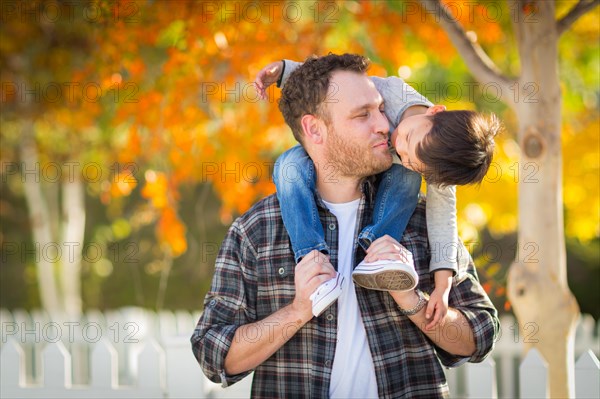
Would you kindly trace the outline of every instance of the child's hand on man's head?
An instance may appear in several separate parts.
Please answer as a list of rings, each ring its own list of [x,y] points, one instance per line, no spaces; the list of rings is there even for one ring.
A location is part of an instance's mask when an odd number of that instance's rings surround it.
[[[254,82],[254,85],[260,99],[267,99],[266,90],[271,84],[276,83],[279,79],[282,73],[283,69],[283,61],[277,61],[269,64],[260,70]]]

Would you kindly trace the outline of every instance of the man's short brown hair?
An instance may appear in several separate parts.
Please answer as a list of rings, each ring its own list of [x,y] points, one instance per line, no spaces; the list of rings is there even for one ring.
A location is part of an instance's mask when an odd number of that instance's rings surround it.
[[[355,54],[345,54],[339,55],[331,53],[321,57],[311,56],[289,76],[282,90],[282,94],[279,103],[279,108],[286,122],[290,127],[297,141],[303,144],[303,135],[301,123],[301,118],[305,115],[315,115],[328,121],[328,114],[324,111],[322,106],[326,99],[329,88],[332,73],[339,70],[365,73],[371,62],[365,57]]]
[[[443,111],[430,116],[433,126],[426,136],[416,148],[416,155],[425,166],[423,174],[428,183],[447,185],[463,185],[481,182],[486,174],[492,161],[495,145],[494,138],[501,129],[501,125],[497,117],[493,114],[487,115],[471,111],[460,110],[462,111]]]

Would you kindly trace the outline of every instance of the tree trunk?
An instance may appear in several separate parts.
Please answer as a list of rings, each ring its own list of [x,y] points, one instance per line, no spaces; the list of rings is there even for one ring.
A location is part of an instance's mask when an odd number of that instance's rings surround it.
[[[61,282],[63,297],[63,306],[68,316],[73,320],[78,320],[82,310],[81,281],[81,263],[85,226],[84,184],[81,179],[81,173],[77,161],[66,164],[75,168],[67,168],[69,173],[62,182],[62,244],[63,250],[61,274]]]
[[[558,35],[556,29],[554,1],[539,1],[534,3],[534,12],[528,16],[520,13],[515,24],[521,63],[521,75],[514,92],[519,125],[518,138],[521,150],[521,160],[519,170],[519,219],[517,256],[508,274],[508,296],[516,313],[526,352],[533,347],[537,348],[548,362],[551,397],[559,398],[574,397],[574,333],[580,310],[567,284],[562,195],[561,117],[561,97],[558,73]]]
[[[23,139],[21,143],[20,156],[23,168],[23,175],[24,191],[29,210],[29,215],[35,251],[37,276],[42,306],[51,316],[55,316],[63,312],[62,304],[59,298],[59,292],[55,276],[55,270],[56,257],[48,250],[58,245],[53,239],[50,213],[45,199],[42,193],[42,179],[40,175],[41,168],[39,163],[37,149],[33,137],[33,123],[26,119],[23,123]]]
[[[580,2],[557,23],[554,2],[545,0],[517,0],[511,3],[511,19],[513,23],[521,61],[521,75],[517,81],[513,81],[502,74],[477,43],[471,40],[440,0],[420,0],[426,10],[437,13],[441,24],[474,75],[481,82],[495,82],[502,88],[502,99],[516,111],[519,122],[518,139],[522,153],[519,171],[519,234],[517,255],[508,275],[508,296],[512,303],[517,317],[526,351],[535,346],[542,353],[549,365],[551,396],[563,398],[574,396],[574,334],[579,308],[567,284],[562,193],[561,120],[561,97],[558,73],[558,40],[561,32],[567,29],[577,18],[598,5],[598,1]]]
[[[61,172],[62,182],[52,182],[44,189],[44,178],[39,160],[33,132],[33,123],[27,119],[23,124],[23,137],[20,154],[23,167],[23,179],[25,196],[28,206],[34,245],[37,276],[42,308],[46,310],[52,319],[61,318],[65,315],[74,320],[80,316],[82,309],[81,282],[81,263],[85,224],[84,187],[79,167],[65,168]],[[77,165],[76,161],[64,165],[69,166]],[[60,275],[60,285],[56,277]],[[62,209],[58,211],[60,204]]]

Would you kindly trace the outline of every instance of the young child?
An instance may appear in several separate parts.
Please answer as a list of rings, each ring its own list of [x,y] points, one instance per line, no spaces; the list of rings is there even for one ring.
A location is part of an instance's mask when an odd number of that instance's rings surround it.
[[[434,105],[398,77],[383,78],[371,77],[384,100],[385,114],[390,124],[391,143],[400,157],[394,156],[395,164],[382,174],[376,196],[372,223],[359,233],[359,243],[367,253],[365,259],[354,269],[352,276],[355,283],[365,288],[388,291],[414,289],[418,283],[418,276],[409,260],[402,262],[379,259],[369,255],[369,246],[374,240],[387,234],[399,241],[417,204],[422,174],[428,183],[428,191],[426,208],[428,233],[431,250],[430,272],[434,273],[435,288],[430,297],[425,317],[432,319],[426,328],[432,328],[446,315],[452,278],[457,271],[457,257],[458,239],[456,224],[456,198],[454,185],[480,182],[487,172],[493,155],[494,137],[500,128],[495,116],[486,117],[471,111],[446,111],[444,106]],[[315,183],[314,165],[300,145],[282,153],[275,166],[274,177],[283,220],[289,235],[296,262],[313,250],[329,253],[314,199]],[[287,78],[300,64],[292,61],[285,60],[269,64],[259,72],[255,83],[260,95],[264,98],[266,88],[277,81],[278,88],[283,86]],[[334,279],[315,290],[313,303],[327,296],[313,312],[316,316],[337,299],[340,285],[338,279]]]

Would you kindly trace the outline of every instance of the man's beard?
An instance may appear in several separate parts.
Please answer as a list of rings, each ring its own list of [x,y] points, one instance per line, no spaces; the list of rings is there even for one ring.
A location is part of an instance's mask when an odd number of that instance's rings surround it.
[[[348,140],[344,140],[342,136],[338,134],[332,126],[328,126],[328,144],[326,147],[326,156],[328,161],[326,173],[332,177],[336,176],[357,177],[361,178],[377,174],[386,170],[392,165],[392,158],[390,153],[386,151],[387,156],[379,157],[374,154],[370,143],[361,143],[365,145],[354,145]]]

